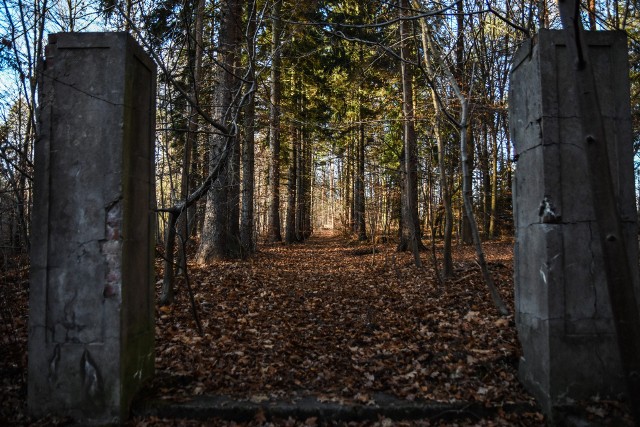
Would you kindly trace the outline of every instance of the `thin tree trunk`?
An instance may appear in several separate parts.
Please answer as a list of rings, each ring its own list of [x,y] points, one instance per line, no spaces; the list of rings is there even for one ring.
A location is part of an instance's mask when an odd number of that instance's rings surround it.
[[[174,301],[174,274],[175,254],[176,228],[179,212],[169,212],[169,217],[165,232],[166,235],[164,252],[165,252],[163,281],[161,294],[159,303],[162,305],[171,305]]]
[[[479,161],[482,179],[482,232],[485,239],[489,239],[489,231],[491,203],[491,177],[489,171],[490,165],[489,160],[488,133],[486,123],[483,123],[482,128],[482,141],[480,157]]]
[[[307,139],[306,134],[303,128],[302,143],[302,153],[303,159],[302,164],[303,166],[301,172],[303,176],[303,191],[300,199],[303,204],[303,211],[304,213],[302,221],[303,227],[303,239],[308,239],[311,235],[313,231],[312,218],[311,214],[312,210],[313,177],[312,168],[312,162],[313,158],[311,149],[312,149],[311,145]]]
[[[364,186],[365,174],[365,134],[364,125],[362,121],[362,105],[360,104],[359,112],[360,118],[360,122],[358,128],[358,132],[356,160],[357,160],[356,169],[356,191],[354,195],[357,201],[354,205],[356,212],[356,224],[355,224],[358,237],[358,240],[363,241],[367,240],[365,213],[365,190]]]
[[[252,254],[256,251],[254,236],[254,225],[255,159],[255,112],[256,108],[254,91],[256,90],[255,59],[255,39],[257,26],[256,17],[256,0],[252,0],[247,8],[248,22],[246,38],[249,57],[249,75],[250,93],[244,114],[244,136],[242,148],[242,207],[240,223],[240,239],[244,255]]]
[[[410,55],[408,40],[410,34],[408,21],[401,19],[400,24],[401,50],[401,65],[403,108],[404,136],[405,187],[406,195],[403,219],[403,228],[406,227],[400,247],[412,248],[416,267],[421,267],[419,250],[422,245],[420,238],[420,225],[418,217],[417,182],[417,153],[413,105],[413,85],[408,62]],[[403,17],[409,12],[409,0],[399,0],[399,6]]]
[[[241,156],[241,148],[239,142],[240,136],[240,132],[236,131],[236,137],[239,141],[234,146],[233,152],[231,153],[229,177],[230,180],[228,194],[226,203],[228,207],[226,223],[228,224],[227,239],[228,256],[234,258],[241,257],[243,252],[241,243],[240,232],[240,212],[241,190],[241,176],[240,172]],[[239,69],[241,64],[237,63],[235,69]]]
[[[469,155],[467,151],[468,144],[467,139],[468,122],[469,112],[467,99],[462,96],[461,101],[462,107],[460,125],[460,146],[461,160],[463,179],[463,199],[466,216],[469,222],[469,226],[475,248],[476,249],[477,261],[481,269],[484,280],[489,289],[493,301],[500,314],[506,316],[509,312],[496,287],[487,265],[482,247],[477,225],[473,211],[472,196],[472,192],[471,169],[469,165]]]
[[[587,7],[589,22],[589,28],[592,32],[597,30],[597,23],[596,4],[596,0],[588,0],[587,3]]]
[[[356,141],[357,141],[356,148],[355,182],[354,191],[355,231],[360,241],[367,241],[365,210],[365,139],[363,96],[364,75],[360,75],[358,83],[357,98],[358,129]],[[361,43],[358,53],[360,62],[364,63],[364,49]]]
[[[269,169],[269,175],[270,193],[271,197],[269,209],[269,226],[267,239],[271,242],[280,242],[282,239],[281,235],[280,214],[280,114],[281,92],[281,42],[280,38],[281,26],[280,14],[281,6],[281,0],[275,0],[272,7],[272,29],[271,52],[272,57],[271,72],[271,90],[269,124],[269,139],[271,154]]]
[[[303,232],[304,226],[304,196],[303,173],[302,136],[302,132],[297,136],[300,138],[299,145],[295,158],[297,174],[296,175],[296,191],[297,199],[296,203],[295,226],[295,239],[300,242],[304,240]]]
[[[353,144],[347,142],[346,151],[346,155],[343,156],[345,165],[343,166],[344,174],[343,185],[345,197],[345,216],[346,226],[350,232],[356,232],[355,203],[356,193],[355,188],[356,182],[354,161]]]
[[[498,173],[498,154],[497,131],[497,123],[496,126],[493,130],[492,139],[492,158],[491,189],[491,201],[490,212],[489,235],[490,240],[496,238],[496,219],[497,211],[498,189],[498,181],[497,177]]]
[[[185,147],[184,147],[180,189],[180,197],[182,201],[189,195],[192,171],[192,154],[197,148],[197,139],[199,123],[199,115],[197,111],[193,106],[189,105],[188,122],[188,128]],[[193,60],[191,65],[193,85],[193,97],[197,102],[199,97],[201,84],[203,48],[202,49],[203,39],[203,28],[204,0],[198,0],[196,9],[195,26],[192,36],[190,40],[195,42]],[[188,209],[180,214],[177,221],[176,230],[181,240],[187,244],[190,233]],[[182,269],[182,250],[178,254],[178,268]],[[165,235],[169,238],[169,232]]]
[[[398,220],[398,234],[399,244],[397,250],[400,251],[406,251],[408,248],[408,239],[404,237],[406,228],[405,221],[405,207],[407,206],[406,197],[407,197],[406,182],[405,149],[403,143],[403,147],[399,157],[399,167],[398,169],[399,173],[400,195],[399,205],[397,205],[396,213]]]
[[[446,160],[446,153],[442,136],[440,132],[439,120],[437,116],[434,121],[434,134],[436,139],[438,151],[438,161],[439,183],[441,190],[441,194],[444,211],[443,255],[442,277],[446,279],[454,276],[452,252],[453,220],[453,211],[451,205],[451,193],[449,184],[447,179]],[[432,89],[432,98],[435,110],[439,112],[439,107],[435,93]]]
[[[126,18],[124,27],[124,31],[129,32],[131,31],[132,17],[133,4],[133,0],[126,0],[125,6],[126,14]]]
[[[285,242],[289,244],[296,242],[296,201],[297,179],[298,170],[297,172],[298,140],[298,132],[293,124],[291,128],[292,142],[292,156],[289,167],[287,189],[288,187],[287,204],[285,227]]]
[[[542,28],[548,28],[549,23],[548,20],[548,11],[546,3],[546,0],[538,0],[538,19],[539,27]]]
[[[473,232],[471,223],[472,219],[468,217],[467,211],[463,200],[462,212],[461,237],[463,244],[474,244]],[[467,142],[466,150],[467,154],[467,166],[469,169],[469,175],[472,175],[474,167],[474,160],[475,146],[473,141],[474,135],[470,126],[466,126],[466,133],[465,137]]]
[[[428,217],[428,224],[430,231],[431,238],[430,239],[430,245],[432,261],[434,272],[439,284],[443,285],[443,276],[441,275],[436,252],[436,231],[435,220],[437,211],[434,194],[434,178],[431,172],[431,166],[434,162],[433,155],[434,157],[433,151],[429,150],[430,155],[428,159],[429,165],[428,170],[429,170],[426,190],[427,194],[425,198],[427,201],[427,208],[429,212]],[[439,130],[435,129],[433,130],[437,132]],[[435,138],[439,139],[439,136]]]
[[[330,159],[328,163],[329,175],[329,180],[330,218],[331,228],[333,229],[335,228],[336,198],[337,191],[336,190],[335,176],[334,161]]]
[[[297,147],[293,161],[295,162],[296,170],[295,190],[296,192],[294,228],[295,226],[295,240],[301,243],[304,239],[303,233],[304,223],[304,159],[303,161],[304,148],[303,144],[304,138],[304,125],[300,125],[300,127],[296,127],[296,132],[294,136]],[[297,98],[297,110],[304,114],[304,96],[302,80],[300,78],[296,83],[297,87],[296,91],[299,95]]]
[[[457,0],[456,9],[456,27],[457,33],[456,37],[455,54],[456,63],[455,64],[454,75],[458,81],[462,81],[464,65],[464,49],[465,45],[464,38],[465,34],[464,21],[464,0]]]

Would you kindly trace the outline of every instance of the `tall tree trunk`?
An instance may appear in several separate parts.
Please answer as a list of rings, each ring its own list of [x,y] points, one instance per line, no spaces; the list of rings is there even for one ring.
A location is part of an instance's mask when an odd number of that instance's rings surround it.
[[[482,193],[483,199],[483,213],[482,222],[483,234],[487,239],[491,236],[489,231],[491,218],[491,202],[492,198],[491,177],[489,170],[490,165],[489,158],[489,153],[488,128],[485,122],[482,126],[482,142],[480,160],[480,166],[482,177],[482,185],[483,189]]]
[[[235,134],[236,142],[233,146],[230,159],[229,182],[228,193],[226,202],[228,206],[227,215],[227,240],[228,256],[235,258],[242,257],[243,252],[241,243],[240,230],[241,176],[241,161],[240,128],[236,126]],[[232,108],[236,121],[240,118],[239,112],[241,107],[238,94],[242,90],[243,82],[238,76],[242,64],[240,51],[242,38],[242,16],[244,0],[236,0],[238,4],[235,12],[237,29],[235,55],[233,59],[233,65],[234,93],[231,101]]]
[[[549,24],[548,17],[548,11],[547,7],[546,0],[538,0],[538,18],[539,28],[548,28]]]
[[[336,193],[337,195],[335,177],[334,160],[330,158],[328,162],[328,174],[329,182],[330,218],[331,228],[334,229],[335,227],[336,199]]]
[[[412,79],[408,63],[410,56],[408,41],[410,34],[409,21],[402,19],[400,20],[401,56],[402,98],[403,102],[404,144],[405,189],[406,195],[403,211],[403,228],[402,239],[399,246],[400,249],[412,249],[416,266],[421,267],[419,250],[422,245],[420,239],[420,225],[418,215],[417,176],[417,147],[414,120]],[[404,18],[409,12],[409,0],[398,0],[402,16]]]
[[[587,8],[589,20],[589,28],[592,32],[597,30],[597,21],[596,4],[596,0],[587,0]]]
[[[296,240],[301,243],[305,238],[304,232],[306,211],[305,210],[305,198],[309,188],[305,186],[305,176],[306,172],[305,159],[305,129],[303,124],[298,130],[298,147],[295,158],[296,166],[296,217],[295,221],[296,233]],[[300,101],[299,110],[302,110],[304,105],[304,93],[302,90],[302,84],[300,81],[299,83],[301,87],[299,101]]]
[[[300,125],[297,129],[296,135],[297,149],[295,153],[294,160],[296,167],[296,180],[295,184],[296,188],[295,219],[295,240],[300,242],[304,240],[304,215],[305,217],[304,202],[305,193],[304,178],[305,171],[304,166],[304,148],[305,130],[304,125]],[[305,104],[302,80],[300,78],[297,82],[297,92],[299,95],[297,98],[297,110],[304,113],[304,104]]]
[[[133,0],[126,0],[125,5],[126,9],[126,19],[124,25],[124,29],[126,32],[130,32],[132,28],[131,29],[132,18],[133,4]]]
[[[470,157],[467,151],[469,145],[467,141],[469,112],[467,99],[462,96],[461,101],[460,138],[460,150],[463,180],[463,190],[462,188],[464,206],[474,244],[476,250],[477,260],[482,272],[484,280],[489,290],[493,301],[500,314],[505,315],[510,314],[500,295],[498,290],[489,271],[484,254],[477,226],[473,212],[472,195],[472,186],[470,162]]]
[[[362,99],[362,83],[361,81],[358,90],[358,118],[359,120],[358,127],[356,153],[356,170],[354,192],[355,230],[358,236],[358,240],[363,241],[367,240],[365,212],[365,132]],[[360,59],[363,60],[363,53],[361,47],[360,52]]]
[[[473,232],[471,223],[472,219],[468,216],[468,210],[467,210],[463,199],[461,232],[461,239],[464,244],[473,244]],[[470,177],[474,168],[474,146],[473,137],[474,135],[471,128],[468,125],[465,129],[465,135],[466,145],[465,149],[467,156],[466,164],[469,170]]]
[[[407,183],[406,176],[406,166],[404,142],[403,143],[403,147],[399,157],[399,165],[398,169],[399,175],[400,192],[399,203],[396,207],[395,214],[398,219],[398,236],[399,244],[397,250],[400,251],[406,251],[408,248],[408,240],[405,236],[407,228],[405,224],[405,208],[407,205],[407,192],[406,187]]]
[[[465,44],[464,37],[465,33],[464,22],[464,0],[458,0],[456,6],[456,27],[457,32],[455,50],[455,57],[456,61],[455,66],[454,75],[458,81],[462,81],[462,79],[464,68],[464,50]]]
[[[253,254],[256,249],[254,237],[254,195],[255,185],[254,180],[255,170],[255,154],[254,150],[255,142],[255,97],[254,93],[257,88],[255,69],[255,40],[257,28],[256,7],[256,0],[251,0],[247,9],[247,16],[248,27],[246,44],[249,56],[248,63],[249,68],[248,77],[250,88],[250,92],[244,114],[244,135],[242,147],[242,209],[240,223],[240,238],[243,251],[245,255]]]
[[[285,225],[285,243],[290,244],[296,242],[296,201],[297,179],[298,135],[299,133],[294,124],[291,125],[291,134],[292,154],[289,167],[287,189],[288,189],[287,200],[287,205]]]
[[[442,278],[448,278],[453,277],[454,273],[453,267],[452,248],[453,224],[453,211],[451,205],[451,190],[447,179],[446,154],[444,143],[440,130],[440,125],[439,118],[435,116],[434,123],[434,134],[436,139],[438,152],[438,175],[442,201],[444,209],[443,257]],[[439,111],[439,107],[435,91],[432,90],[432,98],[435,111]],[[424,44],[426,47],[426,39]]]
[[[184,200],[188,197],[192,180],[192,155],[197,149],[197,139],[199,124],[199,115],[196,109],[193,105],[189,105],[188,122],[188,128],[185,147],[184,147],[180,189],[180,199]],[[195,45],[191,48],[194,56],[189,55],[192,60],[189,68],[192,70],[192,82],[193,86],[192,93],[193,98],[198,102],[199,101],[202,76],[203,42],[203,19],[205,0],[198,0],[196,9],[195,26],[189,41]],[[193,220],[193,213],[195,210],[195,205],[188,210],[181,213],[176,224],[178,237],[184,242],[188,240],[191,229],[189,219]],[[179,253],[177,263],[179,269],[182,264],[181,253]],[[192,214],[190,219],[188,214],[190,210]]]
[[[171,212],[168,215],[169,217],[165,232],[166,236],[165,241],[165,248],[164,269],[163,282],[160,300],[160,305],[169,305],[173,303],[174,299],[174,287],[175,255],[174,255],[178,214]]]
[[[209,169],[213,168],[223,156],[222,150],[226,146],[230,151],[223,171],[212,184],[208,192],[201,242],[197,256],[198,262],[205,263],[214,258],[240,257],[240,237],[238,233],[238,217],[231,218],[232,213],[237,212],[237,206],[231,206],[230,201],[234,202],[238,199],[231,189],[232,185],[237,192],[237,182],[234,186],[234,169],[237,169],[237,125],[232,121],[236,119],[237,106],[233,105],[234,94],[240,85],[234,71],[237,61],[241,23],[242,0],[224,0],[220,2],[221,16],[219,42],[219,61],[221,65],[217,72],[217,85],[214,100],[214,109],[213,116],[217,122],[229,124],[234,133],[226,135],[221,133],[213,135],[209,147]],[[226,144],[227,139],[232,139],[232,144]]]
[[[162,291],[160,301],[162,305],[172,304],[174,297],[174,262],[175,240],[178,236],[183,243],[188,239],[190,229],[188,210],[194,211],[195,206],[182,211],[176,216],[175,212],[169,214],[168,226],[165,233],[165,249],[164,272]],[[185,145],[183,149],[183,157],[180,188],[180,200],[187,200],[190,190],[192,163],[192,153],[196,150],[199,114],[193,105],[189,105],[188,112],[188,127]],[[192,61],[190,68],[192,72],[192,82],[193,86],[192,93],[194,99],[198,100],[200,91],[203,51],[202,46],[203,38],[202,34],[203,26],[204,0],[198,0],[196,11],[194,31],[189,40],[194,43]],[[186,255],[179,251],[176,264],[179,271],[183,263],[182,257]]]
[[[295,221],[295,237],[296,241],[304,241],[303,225],[304,223],[304,196],[303,173],[302,141],[300,139],[298,148],[295,159],[297,172],[296,177],[296,196],[297,194]],[[302,140],[302,132],[299,136]]]
[[[364,125],[361,118],[359,126],[357,151],[356,180],[357,184],[356,188],[357,192],[357,202],[354,206],[356,210],[356,228],[358,236],[358,240],[363,241],[367,240],[365,210],[365,134]]]
[[[303,167],[301,171],[303,175],[303,191],[300,199],[303,204],[303,212],[304,212],[302,221],[303,227],[303,231],[302,235],[303,239],[308,239],[311,235],[313,231],[311,211],[312,213],[312,203],[313,181],[312,165],[313,158],[311,145],[308,140],[306,133],[303,131],[303,143],[302,154],[303,158],[302,163]]]
[[[271,154],[269,169],[269,182],[271,199],[269,209],[269,226],[267,239],[272,242],[278,242],[282,240],[281,234],[280,215],[280,124],[281,90],[281,21],[280,17],[281,5],[281,0],[274,0],[272,8],[272,29],[271,52],[272,59],[271,70],[271,90],[269,124],[269,139]]]
[[[464,89],[463,80],[464,72],[464,51],[465,43],[464,38],[465,34],[464,21],[464,0],[458,0],[456,4],[456,32],[455,59],[456,61],[453,75],[463,91]],[[473,239],[471,233],[471,229],[470,220],[467,216],[466,210],[463,208],[461,231],[461,238],[463,243],[468,244],[472,243]],[[469,153],[473,153],[473,147],[466,146]],[[472,142],[472,138],[465,137],[467,141]],[[466,130],[471,133],[471,128]],[[471,163],[469,166],[472,167]]]
[[[343,160],[344,167],[343,192],[345,195],[345,208],[344,206],[346,226],[350,232],[355,232],[355,204],[355,167],[353,166],[354,162],[353,144],[347,143]]]
[[[496,123],[492,133],[492,142],[491,149],[492,147],[491,178],[491,201],[490,212],[489,235],[490,240],[496,238],[496,220],[497,212],[498,190],[498,181],[497,177],[498,173],[498,146],[497,139],[498,123]],[[496,119],[497,122],[499,119]]]

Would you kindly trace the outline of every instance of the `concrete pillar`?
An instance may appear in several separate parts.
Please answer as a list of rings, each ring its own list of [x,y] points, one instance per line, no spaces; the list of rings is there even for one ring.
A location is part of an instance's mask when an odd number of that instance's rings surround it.
[[[583,142],[577,97],[572,79],[573,62],[564,43],[564,34],[560,31],[542,30],[533,42],[525,42],[514,57],[509,94],[511,135],[518,157],[514,185],[514,213],[516,229],[515,271],[516,322],[523,353],[520,365],[520,379],[536,397],[547,414],[553,415],[556,409],[577,399],[593,396],[615,396],[625,390],[594,211],[585,152]],[[585,34],[598,87],[598,95],[605,123],[610,162],[630,260],[638,261],[637,218],[634,194],[633,160],[627,50],[626,36],[621,32],[596,32]],[[638,268],[633,268],[634,285],[639,296]]]
[[[34,205],[32,235],[29,346],[28,407],[31,415],[37,417],[53,414],[69,416],[82,423],[116,423],[127,418],[130,401],[142,383],[154,373],[154,312],[153,247],[155,192],[154,186],[155,64],[127,33],[61,33],[50,36],[40,82],[39,136],[35,148]]]

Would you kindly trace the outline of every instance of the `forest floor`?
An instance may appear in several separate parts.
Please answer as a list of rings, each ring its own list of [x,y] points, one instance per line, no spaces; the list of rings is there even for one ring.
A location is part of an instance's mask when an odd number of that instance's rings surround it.
[[[470,246],[454,247],[455,277],[442,284],[437,280],[429,253],[422,252],[423,268],[415,268],[410,253],[396,253],[392,244],[363,244],[329,232],[320,232],[303,244],[262,246],[259,253],[247,261],[217,261],[207,266],[190,265],[189,279],[204,334],[198,334],[184,279],[179,280],[175,305],[156,309],[156,375],[141,394],[146,402],[164,402],[168,407],[206,396],[222,396],[232,402],[245,402],[258,407],[275,402],[313,402],[351,408],[378,408],[386,401],[439,404],[442,412],[419,420],[391,420],[382,409],[374,420],[330,422],[339,425],[418,425],[513,425],[538,426],[546,424],[533,399],[517,380],[517,366],[520,355],[513,316],[501,317],[493,306]],[[58,425],[66,422],[60,419],[30,420],[26,415],[26,352],[28,301],[28,268],[24,263],[5,273],[0,284],[1,329],[0,362],[0,425]],[[275,418],[259,409],[250,420],[183,419],[139,410],[128,422],[128,426],[167,425],[257,426],[262,425],[326,425],[322,416]],[[497,241],[484,244],[488,263],[500,292],[513,313],[512,241]],[[620,402],[595,400],[582,403],[582,418],[604,425],[631,425],[628,413]]]

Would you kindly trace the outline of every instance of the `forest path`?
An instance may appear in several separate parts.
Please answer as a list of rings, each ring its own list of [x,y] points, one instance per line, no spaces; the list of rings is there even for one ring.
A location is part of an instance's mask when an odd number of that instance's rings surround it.
[[[371,245],[347,240],[340,235],[323,230],[301,244],[263,246],[258,254],[246,261],[218,261],[206,267],[191,266],[191,281],[205,333],[201,338],[195,331],[184,287],[180,288],[174,308],[158,308],[156,376],[150,392],[175,397],[204,394],[227,395],[257,401],[313,396],[325,401],[373,403],[376,393],[383,393],[407,400],[467,401],[490,402],[532,401],[517,380],[518,345],[512,318],[500,318],[493,308],[469,249],[465,247],[455,254],[459,278],[442,286],[437,283],[424,253],[425,268],[416,269],[409,253],[396,253],[393,245],[378,245],[374,256]],[[486,246],[499,288],[507,300],[511,300],[511,242],[500,242]]]
[[[491,304],[470,247],[454,246],[456,277],[442,286],[434,280],[428,254],[422,254],[425,268],[415,269],[411,253],[396,253],[394,244],[377,245],[374,257],[371,245],[350,240],[323,230],[300,245],[262,245],[259,253],[247,261],[218,261],[205,267],[190,264],[190,281],[204,329],[203,337],[196,332],[184,282],[178,288],[176,305],[156,308],[156,376],[142,391],[133,411],[139,415],[125,424],[131,426],[251,426],[274,425],[301,426],[326,425],[327,419],[372,420],[347,424],[356,427],[397,425],[410,426],[450,425],[433,420],[444,416],[460,425],[544,425],[544,419],[516,378],[519,349],[512,317],[499,317]],[[5,305],[13,314],[10,334],[5,334],[0,361],[0,420],[9,425],[30,425],[26,417],[28,270],[27,264],[3,277]],[[485,243],[484,248],[497,285],[507,301],[512,301],[512,241]],[[623,407],[618,402],[586,402],[588,416],[599,420],[618,419]],[[60,420],[39,420],[38,426],[58,425]],[[274,424],[265,424],[265,416],[277,418]],[[422,418],[414,422],[396,421],[407,418]],[[247,422],[221,421],[218,417]]]

